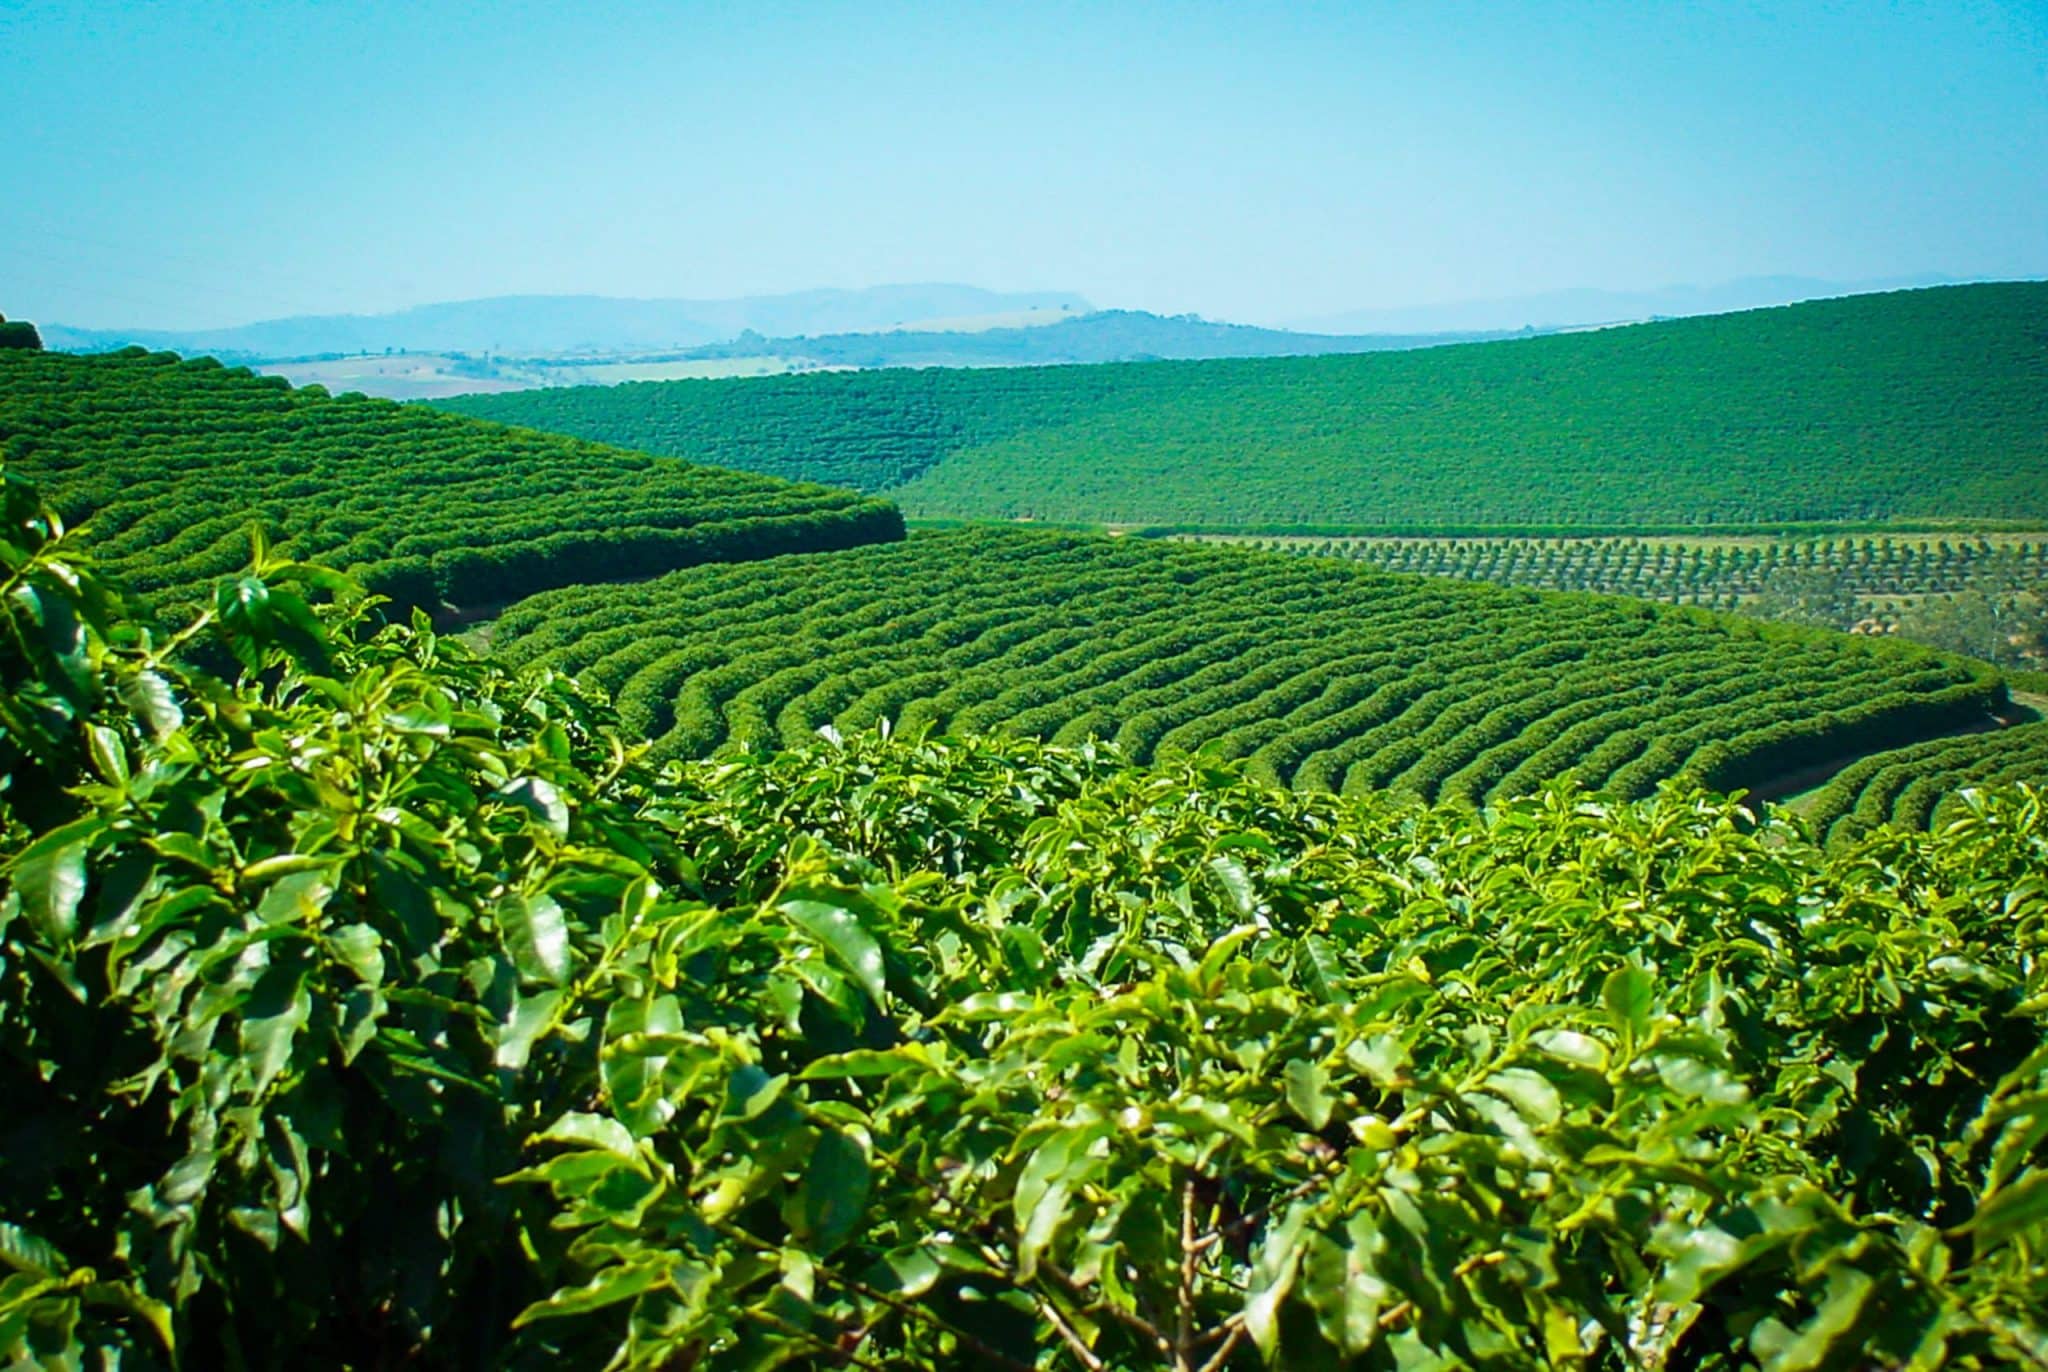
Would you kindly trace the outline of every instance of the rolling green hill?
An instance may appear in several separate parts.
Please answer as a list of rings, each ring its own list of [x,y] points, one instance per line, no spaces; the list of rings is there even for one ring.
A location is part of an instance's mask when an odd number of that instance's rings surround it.
[[[1361,570],[1340,563],[1179,544],[983,527],[914,536],[905,544],[679,573],[625,592],[575,587],[525,600],[497,622],[497,650],[508,662],[565,668],[616,694],[625,724],[669,756],[698,756],[732,741],[802,742],[821,727],[1015,733],[1066,742],[1110,738],[1139,762],[1195,752],[1248,758],[1252,776],[1301,789],[1359,792],[1387,787],[1468,801],[1522,793],[1561,775],[1629,796],[1681,773],[1717,787],[1754,786],[1792,768],[1978,722],[2005,697],[1995,673],[1924,649],[1599,597],[1565,597]]]
[[[911,515],[1234,526],[1289,524],[1424,528],[1527,526],[1627,528],[1855,521],[2048,518],[2048,283],[2009,283],[1906,291],[1527,340],[1365,356],[982,371],[933,371],[659,383],[467,397],[443,403],[467,413],[764,472],[891,492]]]
[[[902,518],[888,502],[842,491],[700,466],[379,401],[290,387],[206,360],[137,350],[91,357],[0,350],[0,460],[40,485],[68,521],[86,518],[97,555],[139,591],[177,601],[198,579],[232,570],[249,556],[248,526],[260,522],[282,551],[352,569],[404,604],[492,604],[545,587],[657,574],[697,562],[846,546],[902,536]]]

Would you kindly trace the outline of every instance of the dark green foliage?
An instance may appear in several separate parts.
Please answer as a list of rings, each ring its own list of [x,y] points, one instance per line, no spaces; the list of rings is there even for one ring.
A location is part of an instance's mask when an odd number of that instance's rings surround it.
[[[1367,356],[952,372],[915,371],[525,392],[447,402],[465,412],[759,471],[893,491],[911,514],[1196,525],[1341,524],[1364,526],[1699,526],[1916,518],[2044,519],[2048,502],[2048,283],[2013,283],[1901,292],[1537,339]]]
[[[0,315],[0,350],[40,350],[43,345],[38,331],[33,324],[25,321],[8,321],[4,315]]]
[[[1143,771],[1095,749],[870,738],[647,773],[599,703],[557,677],[504,675],[416,626],[356,643],[350,587],[318,569],[266,559],[225,582],[193,629],[246,664],[236,682],[191,673],[126,617],[52,520],[8,487],[0,820],[0,1359],[35,1366],[1319,1368],[1965,1367],[2038,1362],[2048,1342],[2048,1086],[2041,795],[1982,795],[1940,837],[1891,831],[1829,858],[1795,824],[1675,790],[1633,807],[1557,790],[1486,812],[1273,791],[1207,761]]]
[[[1939,740],[1873,753],[1843,770],[1815,795],[1805,811],[1816,832],[1834,843],[1860,836],[1887,822],[1920,828],[1936,827],[1967,812],[1963,791],[2023,781],[2048,787],[2048,722],[2032,722],[1998,730]]]
[[[1399,790],[1471,801],[1521,793],[1561,775],[1635,796],[1683,773],[1725,788],[1753,785],[1823,758],[1970,726],[2005,698],[1995,672],[1916,647],[1593,597],[1544,596],[1214,547],[982,528],[913,536],[906,544],[727,568],[698,568],[624,592],[571,588],[525,601],[498,621],[496,644],[506,660],[572,670],[616,695],[626,726],[654,739],[658,755],[696,756],[736,740],[800,744],[826,724],[851,733],[887,720],[902,729],[1025,734],[1065,742],[1111,738],[1139,762],[1195,752],[1248,759],[1253,777],[1306,789]]]
[[[501,427],[360,397],[335,399],[211,362],[131,350],[94,357],[22,352],[0,355],[0,457],[38,483],[69,520],[90,516],[89,541],[106,564],[144,594],[176,602],[198,581],[230,571],[247,560],[251,524],[269,529],[281,554],[343,565],[403,605],[489,605],[550,586],[649,576],[694,563],[845,546],[901,536],[901,515],[883,501]]]

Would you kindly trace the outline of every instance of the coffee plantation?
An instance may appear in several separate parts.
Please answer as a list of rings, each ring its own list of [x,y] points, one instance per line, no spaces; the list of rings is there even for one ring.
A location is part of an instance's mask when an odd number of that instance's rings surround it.
[[[0,1129],[0,1352],[16,1365],[560,1367],[1916,1367],[2038,1364],[2048,1352],[2048,1068],[2043,795],[2020,786],[1970,794],[1939,834],[1887,828],[1831,853],[1795,818],[1676,787],[1631,804],[1560,786],[1485,808],[1276,790],[1204,755],[1141,768],[1103,747],[869,734],[653,768],[602,699],[547,671],[506,672],[415,623],[373,631],[350,581],[263,550],[170,639],[133,614],[55,513],[6,480],[0,712],[0,1058],[10,1110]],[[216,677],[190,664],[200,642],[233,667]]]
[[[1021,733],[1066,743],[1108,738],[1139,762],[1194,753],[1247,758],[1250,776],[1269,783],[1358,793],[1384,788],[1469,801],[1519,794],[1557,777],[1635,797],[1680,774],[1717,787],[1754,786],[1788,770],[1986,721],[2005,701],[2005,686],[1992,668],[1913,646],[1598,597],[1561,597],[1378,573],[1330,562],[1180,544],[983,528],[918,535],[901,544],[728,567],[695,568],[620,592],[575,587],[527,599],[498,621],[494,651],[510,664],[540,663],[583,676],[616,696],[625,723],[666,757],[694,757],[731,742],[803,743],[821,727]]]
[[[696,562],[838,547],[903,536],[901,516],[883,501],[485,424],[357,396],[335,397],[211,362],[134,350],[99,356],[0,350],[0,456],[41,486],[67,519],[84,522],[99,556],[136,591],[175,602],[190,587],[242,565],[252,521],[265,525],[281,551],[344,566],[402,605],[492,605],[549,586],[652,575]]]

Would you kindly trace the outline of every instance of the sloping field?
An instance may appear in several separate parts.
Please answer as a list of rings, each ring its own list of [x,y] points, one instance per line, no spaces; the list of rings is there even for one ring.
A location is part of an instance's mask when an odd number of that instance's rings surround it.
[[[1014,733],[1065,741],[1112,738],[1140,762],[1208,749],[1249,759],[1253,775],[1305,790],[1391,788],[1467,800],[1526,791],[1558,775],[1633,795],[1681,772],[1720,787],[1754,784],[1785,768],[1974,724],[2005,695],[1992,672],[1912,647],[1602,598],[1550,596],[1197,545],[1065,536],[987,527],[916,536],[903,544],[741,566],[697,568],[630,589],[567,589],[522,602],[498,621],[498,651],[515,665],[539,662],[583,674],[616,694],[626,726],[655,738],[662,755],[697,755],[734,741],[802,742],[822,726]]]
[[[1228,526],[1295,524],[1420,528],[1527,526],[1624,528],[1960,518],[2041,520],[2048,511],[2048,283],[2005,283],[1889,293],[1569,335],[1366,356],[957,372],[886,372],[735,382],[683,382],[467,397],[448,404],[467,413],[755,470],[895,492],[911,515]]]
[[[902,536],[902,518],[888,502],[848,492],[711,468],[359,397],[335,397],[211,362],[132,351],[99,356],[0,351],[0,453],[10,469],[35,481],[72,523],[90,515],[89,533],[100,558],[137,591],[172,599],[199,580],[244,565],[251,523],[263,525],[282,552],[350,568],[401,603],[495,603],[544,587],[651,575],[704,561],[834,548]]]
[[[2048,720],[1998,730],[1933,740],[1873,754],[1843,770],[1815,795],[1805,811],[1817,834],[1834,843],[1857,837],[1888,821],[1927,829],[1959,813],[1961,791],[2019,782],[2048,785]]]

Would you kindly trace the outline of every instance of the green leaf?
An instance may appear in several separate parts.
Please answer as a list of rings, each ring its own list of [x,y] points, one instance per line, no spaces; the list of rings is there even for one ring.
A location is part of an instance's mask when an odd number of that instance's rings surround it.
[[[272,1083],[289,1060],[295,1038],[306,1026],[311,1016],[311,998],[304,987],[301,969],[293,966],[279,966],[266,971],[251,996],[241,1024],[242,1054],[251,1067],[254,1091],[261,1092]]]
[[[1310,1239],[1300,1274],[1303,1297],[1314,1311],[1323,1336],[1349,1356],[1355,1356],[1369,1349],[1379,1337],[1378,1318],[1389,1293],[1388,1284],[1377,1275],[1378,1255],[1386,1246],[1370,1213],[1361,1211],[1350,1216],[1339,1235],[1316,1235]]]
[[[1313,1064],[1301,1059],[1289,1059],[1283,1070],[1286,1098],[1291,1109],[1315,1131],[1320,1131],[1328,1124],[1335,1102],[1329,1092],[1329,1073],[1319,1064]]]
[[[2048,1171],[2029,1171],[2017,1182],[2001,1189],[1980,1205],[1973,1217],[1962,1228],[1970,1234],[1979,1252],[1989,1252],[2017,1236],[2048,1225]],[[2043,1240],[2041,1247],[2048,1248],[2048,1229],[2036,1236]]]
[[[883,1255],[869,1276],[869,1283],[903,1299],[918,1299],[936,1284],[944,1269],[930,1250],[921,1246],[908,1246],[894,1249]]]
[[[662,1255],[649,1260],[606,1267],[584,1285],[558,1290],[544,1300],[527,1307],[512,1321],[512,1328],[522,1328],[542,1320],[584,1315],[633,1298],[668,1283],[675,1259]]]
[[[125,788],[131,779],[125,748],[119,733],[103,725],[93,725],[87,731],[88,746],[94,767],[106,783],[117,788]]]
[[[1602,985],[1602,1002],[1610,1019],[1630,1045],[1638,1043],[1652,1023],[1655,1000],[1655,983],[1649,972],[1630,964],[1617,969],[1606,977]]]
[[[567,1112],[546,1129],[533,1136],[534,1141],[583,1144],[629,1159],[637,1158],[637,1147],[631,1132],[617,1121],[608,1117],[586,1112]]]
[[[517,999],[505,1021],[500,1025],[495,1044],[493,1060],[496,1066],[514,1071],[526,1068],[534,1043],[552,1024],[558,1007],[566,993],[559,989],[551,989]]]
[[[1742,1104],[1750,1098],[1747,1087],[1723,1068],[1690,1056],[1659,1053],[1654,1057],[1654,1064],[1663,1083],[1675,1092],[1688,1098],[1703,1100],[1710,1104]]]
[[[1401,1081],[1410,1061],[1409,1050],[1400,1037],[1390,1033],[1377,1033],[1351,1043],[1345,1049],[1346,1061],[1369,1078],[1377,1086],[1383,1089],[1393,1088]]]
[[[528,979],[555,984],[566,982],[572,966],[567,920],[561,907],[549,894],[512,894],[502,897],[496,909],[505,948],[515,968]]]
[[[1296,1279],[1305,1245],[1305,1232],[1312,1205],[1302,1200],[1291,1205],[1278,1223],[1271,1225],[1259,1246],[1247,1285],[1243,1309],[1246,1330],[1262,1355],[1270,1363],[1278,1347],[1280,1309]]]
[[[1107,1134],[1107,1125],[1093,1124],[1059,1129],[1037,1145],[1021,1170],[1011,1204],[1019,1238],[1017,1251],[1019,1276],[1028,1281],[1035,1273],[1038,1259],[1064,1219],[1072,1191],[1078,1180],[1093,1170],[1089,1153],[1096,1142]]]
[[[59,1250],[47,1241],[13,1224],[0,1221],[0,1260],[17,1271],[48,1278],[60,1277],[69,1270],[69,1265]]]
[[[1254,922],[1234,927],[1215,940],[1205,952],[1197,967],[1197,976],[1203,984],[1213,983],[1220,975],[1224,967],[1244,945],[1260,937],[1266,931]]]
[[[1767,1372],[1806,1372],[1810,1369],[1840,1365],[1844,1358],[1856,1358],[1865,1351],[1863,1331],[1859,1328],[1864,1309],[1878,1285],[1870,1275],[1844,1262],[1829,1269],[1825,1291],[1815,1314],[1792,1340],[1761,1361]]]
[[[884,1004],[884,956],[880,945],[862,925],[855,913],[844,906],[813,899],[793,899],[782,902],[778,907],[798,929],[818,944],[851,974],[878,1008]]]
[[[317,920],[335,890],[326,870],[311,870],[286,875],[270,883],[257,907],[257,918],[265,924],[312,923]]]
[[[829,1080],[886,1076],[917,1068],[919,1062],[897,1051],[862,1049],[820,1058],[806,1066],[798,1075],[802,1080]]]
[[[757,1065],[748,1064],[735,1070],[728,1081],[725,1114],[745,1122],[757,1119],[776,1104],[790,1080],[786,1074],[771,1075]]]
[[[49,834],[25,850],[12,867],[11,880],[21,899],[24,912],[43,941],[57,947],[68,943],[77,932],[77,912],[87,887],[86,858],[90,841],[83,836],[52,844],[51,840],[64,836],[77,825]],[[98,829],[98,821],[83,821]]]
[[[374,927],[366,923],[354,923],[341,928],[328,936],[328,945],[334,956],[352,971],[364,984],[373,988],[381,984],[386,969],[382,949],[382,937]]]
[[[1249,875],[1242,863],[1230,856],[1217,856],[1209,860],[1208,867],[1228,896],[1234,913],[1241,918],[1250,918],[1255,914],[1257,905],[1256,891]]]
[[[1038,1002],[1030,993],[983,991],[968,995],[947,1010],[947,1017],[963,1022],[972,1022],[1010,1019],[1029,1010]]]
[[[1558,1090],[1550,1080],[1535,1071],[1519,1068],[1509,1068],[1493,1074],[1485,1081],[1485,1089],[1509,1102],[1523,1119],[1532,1126],[1541,1128],[1557,1125],[1562,1113],[1562,1102]]]
[[[182,726],[184,721],[183,713],[168,682],[155,671],[144,670],[125,680],[119,688],[119,695],[124,705],[155,742],[161,743]]]
[[[498,798],[527,811],[535,821],[558,839],[566,839],[569,831],[569,809],[554,785],[540,777],[524,776],[509,782],[497,792]]]
[[[1296,947],[1296,969],[1304,987],[1319,1000],[1326,1004],[1341,1004],[1345,998],[1343,991],[1343,966],[1337,954],[1322,937],[1311,934],[1302,937]]]
[[[821,1133],[807,1164],[797,1190],[790,1219],[793,1229],[820,1257],[834,1251],[852,1234],[865,1212],[871,1181],[867,1147],[864,1140],[846,1132],[828,1129]]]

